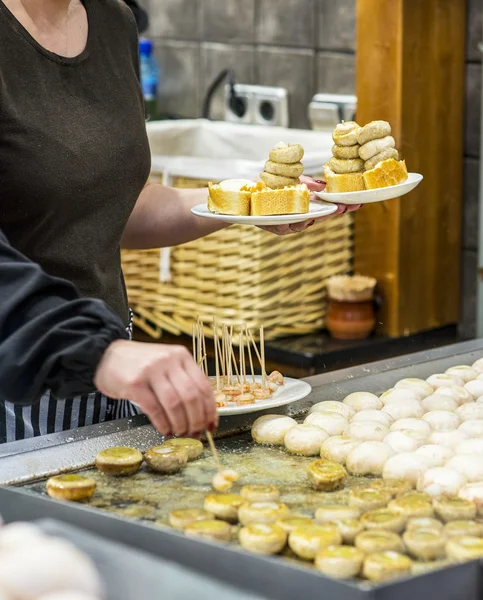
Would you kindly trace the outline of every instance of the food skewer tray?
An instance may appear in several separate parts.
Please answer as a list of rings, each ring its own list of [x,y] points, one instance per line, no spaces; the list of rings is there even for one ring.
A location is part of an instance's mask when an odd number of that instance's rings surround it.
[[[219,546],[186,538],[181,534],[147,522],[136,521],[117,514],[107,514],[89,506],[60,503],[23,488],[0,488],[0,510],[7,520],[55,517],[108,538],[174,561],[190,569],[221,580],[240,588],[240,598],[252,593],[279,600],[292,599],[302,591],[306,600],[406,599],[425,600],[429,592],[440,600],[466,599],[471,600],[481,597],[479,562],[448,567],[419,576],[376,586],[367,583],[341,582],[328,579],[312,569],[278,558],[264,558],[249,554],[234,546]],[[38,478],[54,472],[78,469],[91,464],[97,450],[111,445],[128,444],[144,449],[159,440],[142,416],[131,420],[86,428],[91,431],[71,432],[50,436],[48,440],[30,440],[18,445],[5,445],[0,456],[0,482],[24,482],[33,490],[43,490],[43,485],[32,483]],[[442,372],[452,365],[471,363],[483,355],[483,339],[314,377],[308,380],[313,389],[310,396],[276,411],[296,416],[304,414],[314,402],[331,399],[341,399],[352,391],[364,390],[380,393],[403,377],[426,377],[432,373]],[[247,452],[251,449],[248,436],[238,434],[247,430],[254,418],[249,415],[238,415],[222,420],[219,437],[227,437],[217,445],[235,452]]]

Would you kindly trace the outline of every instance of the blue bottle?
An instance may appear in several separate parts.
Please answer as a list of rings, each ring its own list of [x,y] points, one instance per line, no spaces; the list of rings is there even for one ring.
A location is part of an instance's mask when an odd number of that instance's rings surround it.
[[[153,51],[153,43],[151,40],[141,39],[139,44],[140,56],[141,84],[146,107],[147,116],[149,120],[154,120],[158,117],[157,106],[157,96],[159,73],[159,69]]]

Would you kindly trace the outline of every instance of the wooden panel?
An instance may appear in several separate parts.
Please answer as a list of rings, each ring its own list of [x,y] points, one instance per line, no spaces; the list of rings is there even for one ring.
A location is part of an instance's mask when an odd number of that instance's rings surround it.
[[[422,173],[425,179],[416,191],[400,199],[381,204],[365,206],[357,215],[355,231],[355,271],[377,277],[384,300],[384,307],[379,318],[381,331],[393,336],[404,335],[456,322],[459,316],[459,282],[462,182],[465,20],[465,2],[449,0],[358,0],[357,73],[358,121],[362,124],[374,119],[384,119],[391,122],[398,147],[407,162],[409,170]]]

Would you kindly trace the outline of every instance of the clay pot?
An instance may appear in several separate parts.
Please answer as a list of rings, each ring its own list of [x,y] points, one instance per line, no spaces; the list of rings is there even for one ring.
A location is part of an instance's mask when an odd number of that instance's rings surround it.
[[[373,299],[361,301],[340,301],[329,298],[328,311],[326,321],[326,325],[332,337],[336,339],[354,340],[367,338],[374,329],[376,322],[376,315],[375,304]]]

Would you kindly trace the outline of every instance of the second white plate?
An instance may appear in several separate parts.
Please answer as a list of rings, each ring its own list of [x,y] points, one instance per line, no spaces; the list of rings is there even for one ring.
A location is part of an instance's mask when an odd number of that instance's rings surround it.
[[[284,380],[284,386],[280,386],[269,399],[256,401],[255,404],[238,406],[236,403],[231,403],[226,407],[218,408],[218,415],[223,416],[242,414],[256,412],[263,410],[274,408],[286,405],[306,397],[312,390],[311,385],[304,381],[285,377]],[[261,382],[261,376],[255,376],[256,381]],[[252,378],[247,378],[250,382]],[[214,379],[212,376],[210,379]]]
[[[315,219],[332,214],[338,209],[334,204],[317,201],[310,201],[309,213],[288,214],[284,215],[262,216],[239,216],[214,213],[209,211],[207,204],[200,204],[192,208],[191,212],[197,216],[201,217],[225,222],[233,224],[242,224],[260,226],[266,226],[298,223],[306,220]]]
[[[406,181],[400,184],[388,187],[360,191],[356,192],[336,193],[330,193],[325,191],[319,192],[314,192],[316,196],[328,202],[331,202],[348,205],[372,203],[390,200],[404,195],[412,191],[422,180],[423,176],[417,173],[409,173]]]

